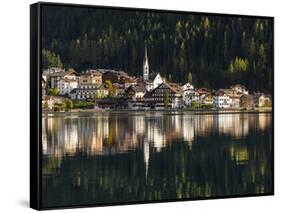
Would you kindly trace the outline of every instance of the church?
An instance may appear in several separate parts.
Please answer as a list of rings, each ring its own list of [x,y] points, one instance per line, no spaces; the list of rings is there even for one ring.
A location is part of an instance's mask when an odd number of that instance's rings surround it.
[[[154,89],[164,82],[164,81],[161,76],[160,73],[149,73],[149,64],[147,52],[147,47],[145,43],[145,50],[143,64],[143,79],[145,87],[147,91],[150,91]]]

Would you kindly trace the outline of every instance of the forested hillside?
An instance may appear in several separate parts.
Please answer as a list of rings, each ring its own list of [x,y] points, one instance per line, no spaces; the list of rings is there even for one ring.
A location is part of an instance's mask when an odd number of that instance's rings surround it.
[[[43,68],[50,66],[62,66],[66,68],[72,67],[79,72],[88,68],[105,68],[120,69],[137,76],[141,75],[144,52],[144,44],[147,40],[149,62],[151,71],[159,72],[169,80],[177,82],[184,82],[191,75],[196,86],[217,88],[236,83],[244,84],[251,90],[270,91],[272,87],[273,53],[273,19],[261,19],[245,17],[232,17],[193,15],[174,13],[140,12],[134,11],[65,7],[44,6],[43,15]]]

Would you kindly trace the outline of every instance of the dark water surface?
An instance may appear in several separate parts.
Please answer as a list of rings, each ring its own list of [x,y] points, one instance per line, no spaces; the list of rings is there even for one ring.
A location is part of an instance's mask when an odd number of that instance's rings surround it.
[[[143,201],[170,199],[189,199],[222,196],[229,196],[273,193],[272,175],[273,177],[272,159],[273,149],[272,114],[225,114],[193,115],[189,113],[140,112],[122,113],[104,112],[102,113],[82,113],[71,115],[51,115],[43,117],[43,177],[43,196],[43,207],[95,204],[118,202]]]

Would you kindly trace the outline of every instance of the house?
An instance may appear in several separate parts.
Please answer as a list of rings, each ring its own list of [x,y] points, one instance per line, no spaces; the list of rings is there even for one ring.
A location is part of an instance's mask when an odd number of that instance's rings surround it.
[[[119,80],[119,84],[123,84],[125,89],[129,88],[130,86],[137,85],[137,79],[133,78],[135,77],[125,76],[121,76]]]
[[[61,68],[56,67],[53,67],[43,70],[43,73],[41,74],[45,75],[49,75],[55,73],[65,72],[65,70]]]
[[[145,101],[144,100],[144,96],[146,92],[146,90],[143,84],[139,84],[135,86],[130,86],[126,91],[126,95],[128,104],[128,108],[131,109],[135,110],[140,109],[148,109],[148,108]]]
[[[88,86],[99,87],[102,83],[102,73],[98,71],[94,70],[88,70],[85,72],[80,74],[79,86]]]
[[[252,109],[254,105],[254,97],[251,95],[250,95],[245,94],[241,96],[240,99],[240,107],[247,109]]]
[[[91,99],[104,97],[108,95],[108,91],[104,86],[102,83],[102,73],[96,70],[85,70],[87,71],[80,74],[79,85],[76,89],[72,90],[70,95],[71,99]]]
[[[271,97],[272,96],[261,93],[254,93],[254,105],[257,107],[270,107],[272,106],[272,102]]]
[[[157,87],[164,82],[163,78],[161,77],[160,73],[152,73],[149,75],[149,79],[151,79],[153,84],[153,89]]]
[[[143,100],[144,95],[146,91],[146,90],[143,85],[138,85],[136,86],[130,86],[126,91],[126,95],[127,97],[132,99],[133,101],[142,100]]]
[[[148,81],[144,81],[144,86],[145,84],[146,91],[150,91],[154,89],[153,83],[154,82],[150,81],[146,80]]]
[[[192,101],[194,101],[198,102],[199,100],[199,93],[194,90],[194,86],[189,83],[185,83],[185,84],[181,86],[182,94],[182,98],[183,102],[187,107],[191,107],[192,103]]]
[[[230,106],[228,107],[233,108],[239,108],[240,106],[240,98],[242,95],[242,93],[238,92],[233,88],[229,88],[231,89],[219,89],[222,91],[229,97],[230,101],[229,105],[230,103]]]
[[[102,76],[102,80],[103,84],[106,80],[108,80],[112,83],[120,83],[121,76],[122,77],[129,77],[127,73],[122,71],[108,70],[107,72],[106,70]]]
[[[70,95],[71,99],[85,100],[92,99],[103,98],[107,96],[108,96],[109,92],[107,88],[102,84],[98,88],[93,86],[91,87],[86,86],[77,88],[71,91]]]
[[[210,91],[206,88],[198,88],[196,91],[198,92],[200,96],[205,95],[210,93]]]
[[[236,84],[229,87],[233,90],[238,94],[243,95],[248,95],[249,93],[246,87],[240,84]]]
[[[200,97],[200,104],[203,105],[213,106],[214,101],[213,100],[213,95],[210,93],[207,94],[202,97]]]
[[[66,72],[64,71],[66,70],[56,67],[53,67],[46,69],[42,71],[42,76],[46,81],[46,83],[49,79],[48,80],[49,75],[56,73]]]
[[[193,105],[191,104],[199,104],[200,100],[200,97],[198,92],[196,91],[190,91],[188,92],[184,91],[182,96],[183,104],[184,102],[185,106],[190,107]]]
[[[186,84],[185,82],[184,86],[183,84],[181,88],[183,92],[186,91],[194,91],[194,86],[187,82]]]
[[[149,79],[144,81],[145,87],[147,91],[150,91],[154,89],[164,82],[163,78],[161,77],[160,73],[152,73],[149,75]]]
[[[43,108],[47,109],[52,110],[56,105],[63,104],[63,101],[64,103],[66,99],[64,97],[56,96],[44,96],[44,98],[42,98],[42,104]]]
[[[229,96],[222,90],[217,90],[219,91],[215,92],[213,99],[213,106],[216,108],[230,108],[231,106],[231,101]]]
[[[240,106],[240,104],[241,96],[229,96],[230,98],[230,107],[233,108],[239,108]]]
[[[61,96],[62,95],[70,95],[70,92],[74,89],[78,87],[78,75],[76,71],[72,69],[70,69],[66,72],[56,72],[49,75],[48,76],[48,77],[50,81],[50,88],[55,88],[59,90]]]
[[[103,83],[98,89],[97,87],[97,95],[99,98],[103,98],[109,95],[108,87],[107,89]]]
[[[124,87],[125,89],[133,85],[136,85],[137,83],[137,79],[134,77],[130,76],[126,73],[122,71],[118,71],[110,70],[111,71],[106,71],[102,76],[102,82],[106,82],[104,81],[108,80],[113,84],[117,84],[124,85]]]
[[[115,96],[118,97],[124,97],[125,95],[125,85],[124,84],[114,83],[113,82],[114,89],[115,87],[116,92]]]
[[[205,105],[210,105],[208,104],[213,102],[212,96],[210,94],[211,92],[206,88],[200,88],[196,90],[197,93],[199,97],[198,104],[198,106]]]
[[[76,88],[78,87],[78,81],[73,79],[61,79],[57,81],[57,87],[55,88],[59,89],[60,93],[60,95],[67,95],[69,96],[71,91]]]
[[[149,108],[158,109],[164,109],[165,107],[170,108],[178,108],[181,106],[182,100],[181,88],[175,84],[170,84],[163,82],[163,83],[154,89],[150,91],[145,93],[144,98],[145,102],[147,102]],[[167,99],[167,100],[164,99],[168,98]],[[164,105],[168,104],[167,105],[167,106]]]

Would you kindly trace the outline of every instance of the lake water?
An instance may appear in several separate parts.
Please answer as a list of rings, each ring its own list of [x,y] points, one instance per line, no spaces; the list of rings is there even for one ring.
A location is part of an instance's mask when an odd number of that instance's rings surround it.
[[[138,201],[148,201],[182,199],[191,199],[211,197],[264,194],[273,193],[272,179],[273,175],[272,160],[273,149],[272,114],[203,114],[155,112],[101,112],[99,113],[79,113],[66,115],[62,114],[43,116],[42,122],[43,126],[42,136],[43,141],[42,184],[43,192],[42,197],[43,207],[65,206]]]

